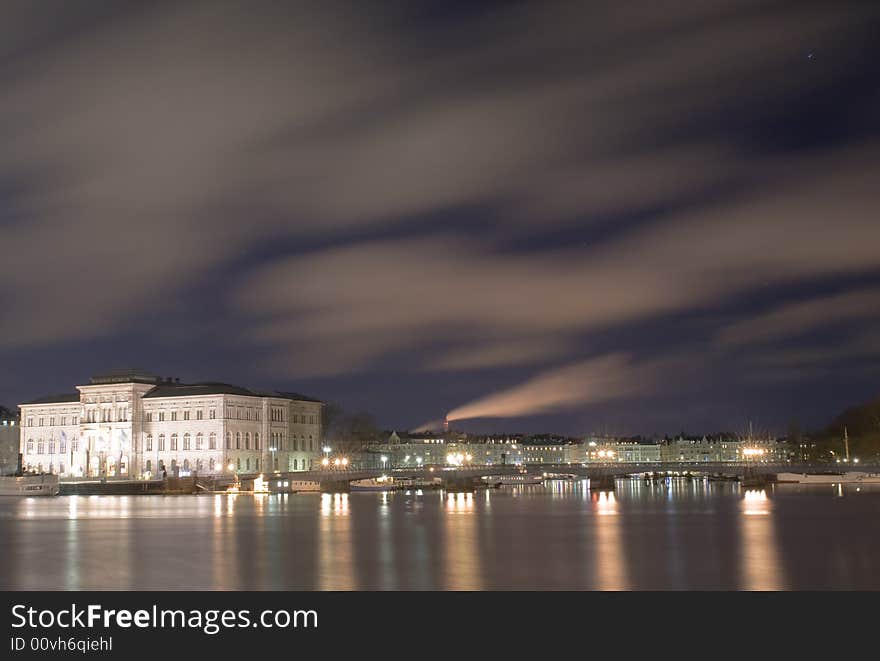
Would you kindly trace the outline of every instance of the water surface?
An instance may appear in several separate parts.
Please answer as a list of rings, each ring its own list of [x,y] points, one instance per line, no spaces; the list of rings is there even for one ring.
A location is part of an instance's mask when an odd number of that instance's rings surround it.
[[[657,484],[622,479],[613,493],[591,493],[586,482],[562,482],[453,495],[441,491],[337,494],[155,496],[76,496],[53,498],[0,498],[0,589],[240,589],[399,590],[428,589],[880,589],[880,488],[780,485],[764,490],[743,490],[738,484],[675,480]]]

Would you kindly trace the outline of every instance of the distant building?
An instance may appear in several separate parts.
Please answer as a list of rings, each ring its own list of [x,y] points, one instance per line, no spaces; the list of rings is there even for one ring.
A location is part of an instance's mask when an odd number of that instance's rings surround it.
[[[226,472],[290,471],[307,470],[320,460],[322,402],[296,393],[256,391],[224,383],[181,384],[179,380],[163,379],[138,371],[123,371],[92,377],[89,384],[77,386],[77,392],[40,398],[20,405],[21,415],[19,446],[25,469],[71,475],[147,477],[185,473],[216,474]]]
[[[14,473],[18,466],[19,442],[20,436],[18,415],[5,407],[0,406],[0,474],[9,474]]]

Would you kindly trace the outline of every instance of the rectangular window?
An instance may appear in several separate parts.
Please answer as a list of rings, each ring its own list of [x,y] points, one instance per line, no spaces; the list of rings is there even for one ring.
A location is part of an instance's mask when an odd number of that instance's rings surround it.
[[[191,411],[187,410],[183,412],[183,419],[186,420],[190,420],[190,412]]]
[[[198,420],[202,420],[203,418],[203,411],[200,409],[196,411],[196,419]]]
[[[152,436],[148,435],[146,439],[145,446],[146,451],[152,451]]]
[[[44,418],[40,417],[42,418],[39,418],[39,426],[44,426]]]
[[[152,412],[146,412],[145,415],[145,421],[148,422],[152,422]]]
[[[29,417],[27,420],[27,426],[29,427],[33,427],[34,425],[34,421],[33,417]]]
[[[177,411],[172,411],[171,414],[171,421],[177,421]]]
[[[66,454],[66,441],[60,441],[59,444],[59,453],[62,454]]]
[[[165,413],[163,412],[159,412],[158,417],[159,415],[159,421],[162,422],[164,421],[165,417]]]
[[[209,412],[209,419],[213,419],[212,420],[216,418],[216,409],[212,408]]]

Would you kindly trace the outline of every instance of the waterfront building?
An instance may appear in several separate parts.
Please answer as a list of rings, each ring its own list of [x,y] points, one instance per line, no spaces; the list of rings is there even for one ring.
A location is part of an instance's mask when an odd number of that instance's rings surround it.
[[[660,460],[671,462],[741,462],[745,461],[764,462],[780,462],[788,459],[787,445],[772,438],[757,439],[720,437],[714,439],[705,437],[668,439],[660,445]]]
[[[19,430],[19,418],[14,412],[0,405],[0,474],[11,474],[15,472],[18,466],[19,440],[20,435]]]
[[[258,391],[218,382],[186,384],[174,379],[161,379],[139,371],[124,371],[91,377],[89,384],[77,386],[77,392],[45,397],[21,404],[20,447],[25,469],[77,476],[146,477],[169,475],[236,473],[307,470],[321,461],[321,401],[294,393]]]
[[[521,436],[494,435],[481,437],[450,433],[443,434],[425,433],[401,434],[393,431],[386,442],[372,446],[358,457],[358,465],[362,467],[391,467],[400,468],[437,465],[522,465],[525,460],[526,452]],[[385,463],[380,457],[386,457]]]

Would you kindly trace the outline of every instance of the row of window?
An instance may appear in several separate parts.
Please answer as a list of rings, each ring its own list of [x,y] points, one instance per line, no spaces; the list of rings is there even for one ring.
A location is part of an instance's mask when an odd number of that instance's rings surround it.
[[[155,418],[157,422],[164,422],[166,419],[166,411],[157,411]],[[201,409],[195,409],[195,420],[204,420],[204,411]],[[148,410],[145,414],[145,422],[153,422],[154,418],[154,412]],[[178,410],[168,412],[170,421],[178,421]],[[182,419],[186,421],[191,419],[191,410],[182,410]],[[208,419],[212,420],[216,418],[216,409],[213,408],[209,410]]]
[[[195,434],[195,447],[192,446],[192,435],[186,432],[183,436],[183,450],[204,450],[204,434],[200,433]],[[170,435],[170,450],[174,451],[178,449],[179,436],[176,432]],[[211,433],[208,438],[208,450],[217,450],[217,442],[216,433]],[[159,434],[157,440],[158,440],[157,451],[163,451],[166,449],[166,434]],[[145,451],[153,451],[153,434],[147,434],[145,441]],[[257,433],[255,441],[256,444],[255,449],[259,449],[259,436]],[[250,435],[248,435],[248,443],[250,440]]]
[[[37,454],[47,454],[54,455],[56,448],[55,440],[51,440],[47,442],[40,440],[35,443],[33,439],[29,439],[26,444],[26,454],[34,454],[35,448]],[[67,451],[67,442],[63,440],[58,443],[58,453],[64,455]],[[78,452],[79,448],[79,441],[71,441],[70,448],[72,452]]]
[[[129,422],[128,408],[117,409],[116,416],[111,408],[102,409],[91,409],[85,412],[84,422],[90,423]],[[232,419],[261,421],[259,409],[237,409],[227,408],[227,418]],[[195,409],[193,419],[190,410],[182,410],[182,420],[204,420],[204,413],[203,409]],[[292,423],[315,424],[315,415],[293,414]],[[271,408],[271,421],[283,421],[283,408]],[[156,421],[162,422],[166,420],[166,411],[157,411],[155,417]],[[154,422],[154,412],[148,410],[145,414],[145,422]],[[179,412],[175,410],[168,412],[170,421],[177,421]],[[208,409],[208,419],[216,419],[216,408]],[[79,425],[79,417],[74,415],[70,417],[70,425]],[[66,426],[68,422],[68,416],[60,416],[60,426]],[[41,416],[37,420],[37,426],[45,426],[46,418]],[[48,417],[48,426],[56,426],[56,417]],[[27,417],[27,427],[34,427],[34,417]]]
[[[60,426],[66,426],[68,423],[68,416],[60,416]],[[45,425],[47,418],[41,417],[37,418],[38,425],[36,425],[41,427]],[[34,427],[34,417],[28,416],[26,426],[30,427]],[[75,425],[79,424],[78,416],[70,416],[70,424]],[[48,418],[48,426],[55,426],[56,422],[56,417],[53,416]]]

